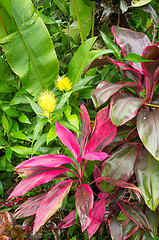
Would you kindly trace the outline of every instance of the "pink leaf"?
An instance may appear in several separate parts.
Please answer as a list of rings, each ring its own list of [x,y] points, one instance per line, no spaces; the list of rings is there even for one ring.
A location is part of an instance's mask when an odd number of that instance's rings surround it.
[[[66,180],[61,182],[60,182],[53,187],[47,194],[41,203],[37,212],[34,224],[33,230],[33,234],[35,234],[41,226],[45,224],[48,219],[59,209],[61,208],[63,200],[70,190],[72,183],[72,181]]]
[[[81,224],[82,228],[82,232],[83,231],[87,228],[91,221],[92,217],[93,199],[93,193],[90,187],[86,184],[81,184],[78,188],[76,194],[76,198],[75,202],[77,210]]]
[[[105,108],[104,108],[97,113],[93,129],[91,136],[85,149],[85,154],[91,152],[99,152],[107,145],[112,141],[116,134],[117,130],[117,129],[113,124],[109,116],[109,111],[107,107]]]
[[[87,110],[83,104],[80,107],[80,108],[83,113],[80,112],[81,124],[81,126],[80,131],[84,134],[80,134],[79,137],[79,144],[81,148],[81,154],[88,140],[88,138],[90,134],[91,131],[90,118],[88,113]]]
[[[88,227],[88,231],[89,237],[90,239],[95,232],[96,232],[100,225],[104,216],[106,207],[105,202],[104,200],[99,200],[95,205],[93,209],[92,215],[92,219]]]
[[[58,154],[54,155],[46,154],[48,155],[44,155],[33,157],[31,159],[24,161],[14,168],[16,169],[25,168],[42,167],[46,167],[50,168],[54,167],[58,167],[63,164],[72,163],[74,164],[73,160],[68,157],[64,155]]]
[[[66,216],[58,226],[59,230],[60,229],[66,228],[72,226],[75,222],[75,211],[77,210],[74,210],[68,214],[67,217]]]
[[[62,125],[57,122],[56,122],[55,126],[55,130],[58,136],[61,141],[71,152],[75,158],[76,159],[80,158],[80,150],[79,145],[75,137],[71,131],[66,128]]]
[[[47,168],[45,169],[40,169],[34,172],[22,180],[21,181],[16,187],[9,197],[8,199],[18,196],[23,195],[30,190],[35,187],[50,181],[51,180],[58,175],[63,173],[67,171],[68,170],[58,169],[54,170]]]
[[[93,161],[98,160],[98,161],[102,161],[108,157],[111,156],[104,152],[94,152],[90,153],[90,152],[82,156],[85,160]]]
[[[39,207],[42,201],[46,195],[48,193],[43,193],[45,194],[41,194],[36,196],[31,197],[25,202],[18,207],[15,212],[13,216],[15,219],[20,218],[26,217],[29,216],[36,214]]]

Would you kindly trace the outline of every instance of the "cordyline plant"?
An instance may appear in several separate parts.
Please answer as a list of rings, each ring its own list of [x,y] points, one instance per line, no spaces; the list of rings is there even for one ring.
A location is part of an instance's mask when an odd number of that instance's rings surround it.
[[[114,214],[118,213],[122,210],[128,214],[126,215],[136,223],[138,228],[146,229],[151,231],[151,227],[144,213],[134,205],[125,200],[121,200],[126,192],[131,189],[138,198],[140,198],[139,192],[140,190],[134,185],[127,182],[130,179],[134,172],[133,167],[141,152],[141,144],[136,143],[132,143],[125,149],[124,144],[121,149],[121,153],[127,150],[127,157],[133,159],[131,165],[130,170],[127,169],[125,175],[121,180],[117,179],[113,179],[113,175],[109,177],[101,176],[101,171],[99,167],[95,165],[94,176],[94,181],[88,184],[84,182],[84,173],[87,162],[97,160],[104,164],[107,158],[110,157],[106,152],[100,152],[107,146],[112,149],[112,145],[109,146],[113,139],[116,141],[116,137],[115,137],[117,129],[113,124],[109,116],[109,111],[108,106],[97,113],[93,129],[91,134],[90,118],[87,111],[83,104],[80,108],[81,126],[79,136],[75,135],[69,130],[57,122],[55,127],[57,135],[62,142],[72,153],[72,158],[61,154],[37,156],[23,162],[16,167],[17,171],[16,173],[23,173],[22,176],[26,176],[17,186],[8,199],[24,194],[33,188],[54,179],[60,179],[60,181],[48,192],[30,198],[17,209],[14,215],[15,218],[25,217],[31,215],[36,214],[33,230],[35,234],[41,226],[60,208],[65,197],[69,192],[71,188],[76,190],[75,199],[75,203],[81,225],[83,231],[88,227],[89,239],[94,234],[101,224],[102,221],[110,223],[110,231],[114,232],[114,218]],[[59,228],[67,228],[75,223],[75,209],[59,224]],[[90,185],[95,182],[98,188],[98,198],[94,203],[94,195]],[[103,185],[108,184],[106,188],[109,193],[105,193],[99,185],[103,181]],[[131,216],[130,212],[131,208],[135,209],[135,215]],[[74,171],[70,170],[69,164],[74,167]],[[69,175],[69,171],[75,176],[71,178]],[[119,157],[119,165],[121,163]],[[138,220],[134,220],[136,216]],[[64,177],[66,179],[61,181]]]
[[[149,234],[138,229],[139,225],[136,227],[131,225],[132,223],[118,227],[118,235],[111,231],[113,239],[143,239],[154,239],[157,233],[158,222],[159,184],[159,156],[159,102],[156,97],[158,92],[157,87],[159,76],[159,46],[150,42],[148,38],[145,34],[122,28],[113,26],[112,31],[117,43],[121,48],[124,58],[119,61],[117,61],[109,57],[100,58],[95,60],[88,66],[87,70],[96,66],[113,63],[122,70],[125,82],[121,81],[114,83],[102,81],[92,93],[92,99],[96,108],[105,103],[110,99],[110,117],[114,125],[118,127],[118,131],[116,136],[110,144],[105,149],[107,153],[111,153],[111,157],[104,161],[100,170],[102,177],[111,177],[114,179],[119,179],[126,182],[131,179],[132,183],[137,183],[139,188],[143,194],[142,205],[136,199],[126,202],[127,206],[125,209],[123,199],[115,200],[116,204],[122,209],[129,218],[136,222],[136,217],[129,210],[140,208],[151,222],[151,229],[157,229]],[[104,192],[110,193],[115,187],[103,181],[100,185]],[[123,60],[127,60],[129,64],[123,63]],[[118,220],[122,219],[119,213]],[[156,219],[156,223],[151,219]],[[126,87],[126,90],[121,89]],[[137,127],[137,133],[135,130]],[[128,205],[130,209],[128,210]],[[115,222],[113,227],[115,227]]]

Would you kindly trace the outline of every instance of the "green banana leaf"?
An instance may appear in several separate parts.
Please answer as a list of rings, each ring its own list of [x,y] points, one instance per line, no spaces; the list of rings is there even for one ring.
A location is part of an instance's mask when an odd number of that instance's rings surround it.
[[[70,12],[73,17],[77,19],[79,30],[80,35],[82,43],[83,43],[85,38],[89,35],[91,29],[92,19],[92,15],[91,8],[82,0],[70,0]]]
[[[38,96],[39,93],[45,89],[52,88],[54,84],[54,80],[57,78],[59,70],[58,62],[54,47],[48,31],[45,25],[42,20],[34,11],[34,7],[31,0],[5,0],[5,4],[3,0],[0,0],[0,11],[1,15],[0,24],[0,31],[3,27],[3,31],[0,35],[0,43],[5,53],[8,63],[12,69],[20,78],[24,87],[34,96]]]

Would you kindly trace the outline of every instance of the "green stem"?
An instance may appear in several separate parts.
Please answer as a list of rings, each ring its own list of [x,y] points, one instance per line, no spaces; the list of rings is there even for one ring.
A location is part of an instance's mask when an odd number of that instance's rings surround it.
[[[94,32],[95,18],[96,4],[94,1],[93,11],[93,15],[92,24],[92,28],[91,37],[94,37]]]
[[[152,107],[154,107],[159,108],[159,105],[157,105],[145,103],[145,105]]]

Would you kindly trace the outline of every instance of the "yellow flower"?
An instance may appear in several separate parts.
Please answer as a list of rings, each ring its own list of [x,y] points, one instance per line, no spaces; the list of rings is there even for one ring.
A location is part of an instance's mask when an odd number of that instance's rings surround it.
[[[72,84],[69,79],[68,77],[61,77],[63,78],[59,77],[56,81],[55,84],[56,88],[60,90],[60,91],[64,91],[67,92],[72,88]]]
[[[43,92],[42,92],[39,98],[38,103],[39,105],[44,111],[45,116],[49,117],[49,114],[54,111],[56,104],[56,100],[55,96],[51,91],[47,90]]]

